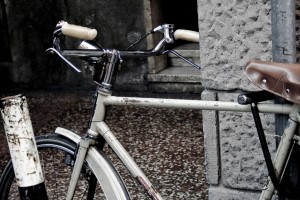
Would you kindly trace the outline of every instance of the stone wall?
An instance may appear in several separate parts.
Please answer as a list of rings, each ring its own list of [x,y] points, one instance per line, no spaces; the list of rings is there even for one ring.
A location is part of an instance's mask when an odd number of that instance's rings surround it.
[[[244,75],[244,68],[247,62],[253,59],[264,60],[272,60],[271,22],[271,6],[270,1],[265,0],[261,1],[251,0],[252,1],[232,0],[225,1],[219,0],[198,0],[198,8],[200,39],[200,52],[203,80],[202,84],[206,89],[202,94],[202,99],[208,100],[231,101],[236,101],[237,96],[241,90],[257,90],[257,88],[250,83]],[[231,199],[258,199],[260,190],[267,176],[267,174],[259,142],[251,113],[242,113],[203,111],[203,126],[205,137],[206,163],[207,179],[210,184],[209,193],[209,199],[218,199],[222,200]],[[268,140],[272,153],[275,148],[274,123],[274,115],[261,115],[265,130],[268,135]]]
[[[206,88],[221,89],[219,90],[230,89],[253,89],[243,74],[243,70],[246,63],[252,59],[267,60],[271,60],[271,49],[272,45],[271,38],[271,24],[270,1],[265,0],[261,1],[253,1],[231,0],[227,1],[215,0],[198,0],[198,10],[200,37],[200,49],[201,65],[203,69],[202,75],[204,79],[203,84]]]

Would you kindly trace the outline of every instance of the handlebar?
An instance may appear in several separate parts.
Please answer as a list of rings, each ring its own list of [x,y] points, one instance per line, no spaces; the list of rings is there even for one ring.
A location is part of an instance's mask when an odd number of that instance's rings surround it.
[[[199,33],[195,31],[180,29],[179,29],[174,32],[174,38],[177,40],[183,40],[193,42],[199,42]]]
[[[129,50],[121,51],[113,49],[104,49],[95,42],[91,41],[97,36],[97,31],[95,29],[69,24],[64,21],[60,21],[57,25],[53,33],[53,47],[48,49],[47,52],[55,53],[70,66],[78,72],[82,72],[64,57],[78,57],[84,60],[90,64],[94,80],[99,84],[102,92],[106,93],[110,93],[111,82],[113,73],[115,69],[115,64],[122,61],[123,58],[138,57],[147,57],[161,55],[168,53],[172,53],[198,69],[200,69],[200,67],[185,58],[173,50],[166,50],[167,44],[174,43],[175,40],[184,40],[192,42],[199,42],[199,33],[194,31],[179,29],[175,31],[173,29],[173,25],[169,24],[161,25],[153,29],[143,37],[135,43],[132,45],[134,45],[142,39],[151,34],[158,32],[163,33],[163,37],[153,49],[147,50]],[[68,36],[84,40],[81,44],[78,49],[61,49],[60,41],[64,36]]]
[[[97,35],[97,30],[81,26],[69,24],[66,22],[62,21],[59,23],[61,26],[61,31],[63,35],[72,37],[85,40],[94,40]]]
[[[72,37],[85,40],[93,40],[96,38],[97,34],[97,30],[95,29],[90,28],[71,24],[67,24],[69,23],[62,21],[58,24],[61,25],[61,30],[63,35]],[[195,31],[188,30],[182,29],[177,29],[173,34],[175,40],[183,40],[193,42],[199,42],[199,33]],[[161,25],[153,29],[152,32],[162,31],[163,30],[166,39],[170,42],[173,42],[170,40],[172,40],[168,30],[170,28],[174,28],[170,25],[165,24],[167,25]]]
[[[119,51],[124,57],[129,56],[129,57],[136,56],[147,56],[160,55],[166,53],[164,47],[165,49],[166,44],[174,43],[175,40],[183,40],[191,42],[199,42],[199,33],[195,31],[180,29],[173,31],[173,25],[169,24],[165,24],[156,27],[150,31],[147,35],[152,33],[159,32],[163,33],[163,37],[160,41],[154,48],[150,50],[136,51]],[[81,26],[70,24],[64,21],[60,21],[57,25],[55,30],[53,34],[53,39],[54,37],[53,44],[54,48],[58,51],[60,51],[60,38],[64,36],[68,36],[80,39],[87,40],[94,40],[97,35],[97,30]],[[76,51],[74,56],[80,57],[79,51],[74,50]],[[87,50],[84,54],[84,56],[89,56]],[[68,56],[72,56],[69,49]],[[85,49],[90,49],[89,47]],[[91,48],[94,50],[96,48]],[[90,55],[91,57],[95,55]],[[63,54],[63,50],[61,53]]]

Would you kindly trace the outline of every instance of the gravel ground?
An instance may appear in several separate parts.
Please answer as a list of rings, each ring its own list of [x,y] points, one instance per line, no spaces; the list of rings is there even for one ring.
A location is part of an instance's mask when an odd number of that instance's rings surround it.
[[[207,199],[207,190],[208,186],[205,178],[204,165],[204,154],[203,143],[202,120],[201,111],[174,109],[140,108],[127,107],[108,107],[106,121],[118,138],[160,193],[167,199]],[[92,92],[52,91],[26,91],[22,93],[26,96],[29,105],[31,118],[35,134],[38,135],[49,133],[55,130],[57,126],[65,127],[79,133],[85,133],[92,108]],[[124,179],[128,187],[133,199],[146,199],[139,189],[136,189],[136,184],[124,169],[112,153],[110,148],[106,146],[105,151],[108,153]],[[2,122],[0,125],[0,149],[1,153],[0,166],[0,174],[8,158],[7,146]],[[1,94],[2,98],[9,94]]]

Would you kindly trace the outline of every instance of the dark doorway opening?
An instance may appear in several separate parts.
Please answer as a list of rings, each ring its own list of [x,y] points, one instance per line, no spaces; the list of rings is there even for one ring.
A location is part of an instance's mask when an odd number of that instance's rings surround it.
[[[8,25],[6,9],[5,2],[4,0],[0,0],[0,7],[1,5],[0,14],[0,42],[1,46],[0,55],[0,62],[9,62],[12,60],[11,53],[9,36]]]
[[[197,4],[197,0],[189,0],[185,1],[173,0],[163,0],[162,2],[161,0],[162,16],[163,18],[166,23],[174,24],[176,29],[177,28],[182,29],[187,29],[191,30],[198,31],[198,21]]]
[[[176,30],[177,29],[186,29],[195,31],[199,32],[198,23],[197,1],[198,0],[188,0],[184,1],[176,0],[162,0],[161,2],[160,0],[161,6],[161,11],[163,20],[165,23],[174,24]],[[186,41],[177,41],[175,46],[181,49],[197,49],[199,48],[198,44],[185,42]]]

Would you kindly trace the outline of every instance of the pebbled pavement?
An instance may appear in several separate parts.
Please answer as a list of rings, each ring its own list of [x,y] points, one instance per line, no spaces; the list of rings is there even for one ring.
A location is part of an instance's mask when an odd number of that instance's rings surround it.
[[[117,137],[144,172],[156,188],[162,195],[166,199],[207,199],[207,192],[208,186],[205,178],[204,165],[204,153],[201,111],[178,109],[168,109],[148,108],[120,107],[114,106],[107,109],[106,121]],[[31,118],[35,134],[37,135],[49,133],[55,130],[57,126],[65,127],[79,133],[85,133],[92,109],[92,91],[21,91],[26,97],[29,105]],[[134,181],[115,156],[111,153],[111,149],[107,146],[105,150],[113,161],[125,181],[133,199],[147,199],[141,190],[136,187],[137,183]],[[0,126],[0,173],[9,158],[3,125],[1,121]],[[11,93],[2,93],[1,98]]]

